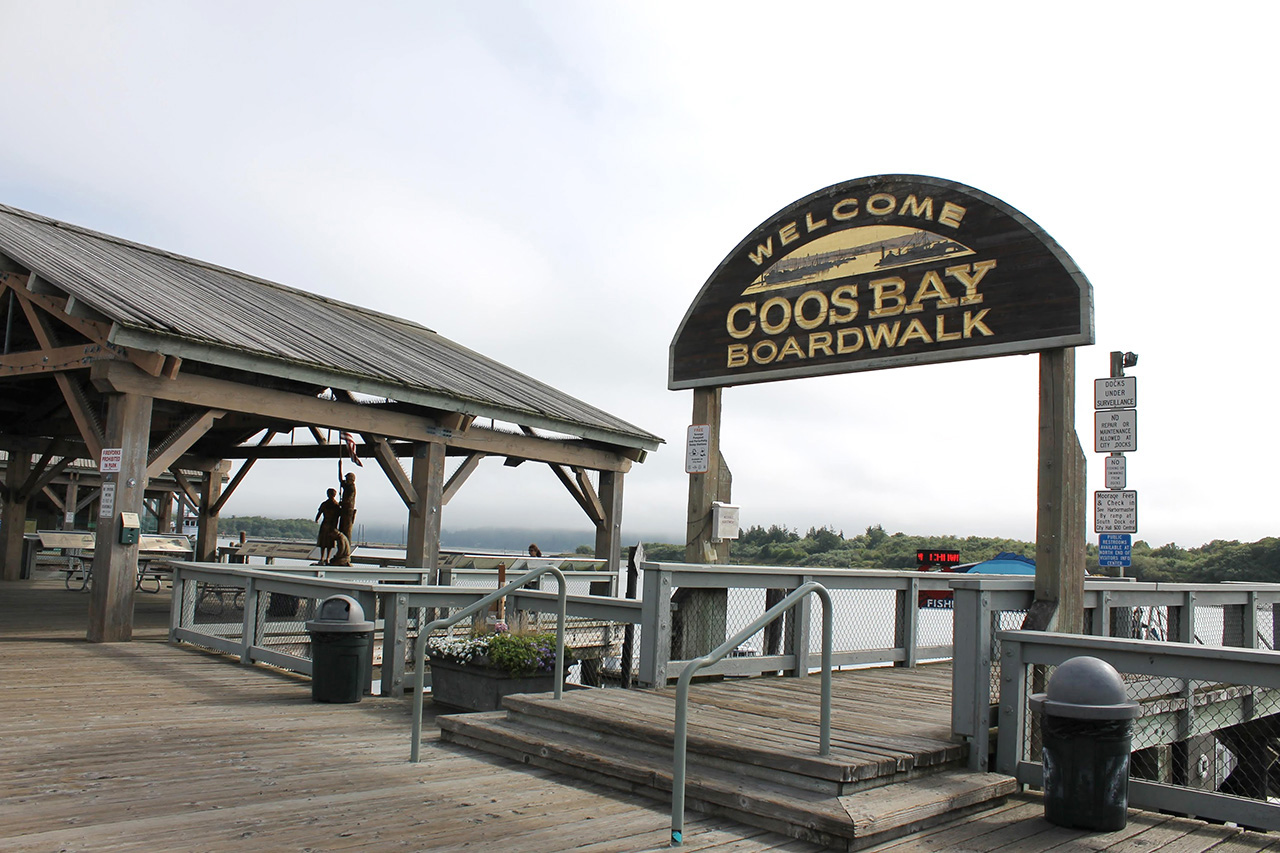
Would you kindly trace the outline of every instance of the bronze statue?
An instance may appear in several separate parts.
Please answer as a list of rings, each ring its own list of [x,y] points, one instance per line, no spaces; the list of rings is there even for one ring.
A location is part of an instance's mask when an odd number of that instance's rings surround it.
[[[337,493],[335,489],[329,488],[327,492],[327,499],[319,506],[315,521],[321,522],[317,538],[317,545],[321,548],[320,559],[320,565],[328,564],[329,554],[337,546],[338,525],[342,512],[342,508],[336,498]]]
[[[356,496],[355,473],[347,473],[340,483],[341,495],[340,502],[341,513],[337,528],[349,541],[352,537],[352,532],[356,511],[355,502]]]
[[[331,566],[350,566],[351,546],[349,539],[338,530],[335,534],[335,546],[334,553],[328,564]]]

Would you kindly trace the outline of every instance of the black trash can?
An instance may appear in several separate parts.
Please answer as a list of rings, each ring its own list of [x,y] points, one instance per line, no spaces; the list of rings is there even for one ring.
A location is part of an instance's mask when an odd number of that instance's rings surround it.
[[[1098,831],[1114,831],[1125,828],[1127,817],[1132,721],[1140,711],[1139,703],[1129,700],[1123,679],[1111,665],[1097,658],[1084,656],[1070,659],[1058,667],[1048,683],[1046,692],[1029,697],[1032,710],[1041,713],[1043,788],[1046,820],[1060,826]]]
[[[321,604],[317,618],[305,624],[310,636],[312,653],[312,701],[334,703],[359,703],[367,675],[366,666],[368,644],[374,627],[374,622],[365,620],[362,606],[354,599],[343,594],[325,599]]]

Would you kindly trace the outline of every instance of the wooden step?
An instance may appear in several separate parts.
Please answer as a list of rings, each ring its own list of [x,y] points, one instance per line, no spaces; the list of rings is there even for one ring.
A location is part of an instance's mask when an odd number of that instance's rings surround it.
[[[963,745],[934,739],[886,738],[833,729],[831,755],[818,756],[818,724],[775,719],[762,722],[760,715],[692,704],[689,716],[688,754],[695,760],[711,765],[728,763],[737,772],[779,779],[791,785],[834,794],[848,794],[869,787],[901,781],[956,765],[965,758]],[[508,696],[504,707],[528,723],[585,736],[605,736],[615,743],[620,737],[661,748],[669,755],[673,746],[674,704],[669,694],[596,690],[575,692],[558,701],[543,695]]]
[[[1016,789],[1013,778],[955,770],[941,771],[844,795],[817,791],[742,772],[725,761],[709,762],[691,752],[686,774],[686,806],[691,810],[721,816],[840,850],[854,850],[938,823],[966,812],[994,805]],[[437,717],[442,740],[475,748],[588,781],[670,803],[672,764],[670,748],[617,734],[590,730],[557,729],[540,719],[512,711]]]

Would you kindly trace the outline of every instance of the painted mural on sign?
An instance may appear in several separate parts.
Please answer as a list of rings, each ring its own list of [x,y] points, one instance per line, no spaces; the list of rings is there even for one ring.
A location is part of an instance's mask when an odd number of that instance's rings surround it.
[[[1029,219],[997,199],[960,184],[919,176],[877,176],[835,185],[796,202],[761,225],[720,264],[689,309],[671,347],[669,388],[717,386],[1026,352],[1093,343],[1092,289],[1066,253]]]

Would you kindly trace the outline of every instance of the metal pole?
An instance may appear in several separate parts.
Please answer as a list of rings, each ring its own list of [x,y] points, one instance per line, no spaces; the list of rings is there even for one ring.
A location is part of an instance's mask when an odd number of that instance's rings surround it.
[[[554,698],[558,700],[562,698],[565,623],[567,608],[567,585],[562,571],[554,566],[543,566],[527,573],[492,593],[488,594],[452,615],[438,619],[421,628],[415,643],[415,657],[416,667],[413,694],[413,716],[411,754],[410,760],[415,763],[419,761],[422,716],[423,692],[425,684],[425,650],[427,639],[433,631],[448,627],[486,608],[491,603],[548,572],[556,576],[559,587],[557,603],[558,611],[558,622],[556,634],[556,653]]]
[[[731,651],[801,601],[810,593],[818,594],[823,604],[822,666],[819,755],[825,756],[830,754],[831,673],[833,613],[830,593],[823,585],[810,580],[796,589],[716,649],[704,656],[691,661],[681,673],[677,681],[674,733],[672,794],[671,847],[682,846],[687,750],[687,719],[688,693],[692,678],[697,671],[722,659]]]

